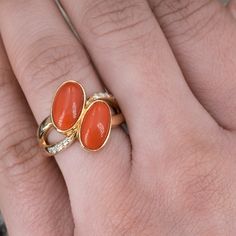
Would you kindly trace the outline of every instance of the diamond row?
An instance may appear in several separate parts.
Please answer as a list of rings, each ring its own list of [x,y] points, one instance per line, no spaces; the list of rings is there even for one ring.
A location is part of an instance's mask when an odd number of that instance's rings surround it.
[[[66,149],[68,147],[74,142],[75,138],[74,139],[75,135],[74,134],[70,136],[65,138],[65,139],[58,143],[49,147],[47,147],[47,152],[48,152],[53,155],[55,155],[64,149]]]
[[[112,98],[112,96],[106,92],[104,93],[96,93],[91,97],[89,98],[92,100],[94,100],[106,98]]]

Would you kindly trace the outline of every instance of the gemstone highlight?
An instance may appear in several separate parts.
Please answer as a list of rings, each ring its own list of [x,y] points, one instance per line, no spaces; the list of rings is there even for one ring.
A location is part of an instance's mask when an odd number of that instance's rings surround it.
[[[78,120],[80,116],[83,109],[84,103],[84,92],[80,84],[76,82],[72,81],[71,81],[64,83],[58,90],[53,101],[52,112],[52,118],[55,125],[59,130],[64,131],[68,130],[73,127]]]
[[[84,117],[81,125],[80,136],[81,141],[83,146],[87,149],[94,151],[100,149],[105,143],[110,132],[111,124],[111,113],[110,108],[108,104],[102,101],[95,101],[89,108]]]

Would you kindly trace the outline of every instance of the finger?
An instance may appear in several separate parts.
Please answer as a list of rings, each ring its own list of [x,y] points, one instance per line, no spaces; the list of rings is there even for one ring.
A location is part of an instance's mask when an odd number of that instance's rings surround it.
[[[190,1],[186,0],[180,1],[166,0],[168,1],[154,0],[149,1],[169,41],[189,84],[193,91],[200,101],[218,122],[222,126],[228,129],[236,129],[236,123],[235,117],[236,113],[236,95],[235,91],[236,82],[235,77],[236,55],[236,48],[235,44],[236,38],[236,34],[235,21],[224,6],[217,1],[210,1],[206,0],[196,1]]]
[[[154,148],[160,151],[161,147],[166,147],[166,144],[176,139],[173,130],[177,131],[178,135],[185,133],[193,124],[199,126],[203,119],[207,126],[211,121],[209,117],[204,111],[191,93],[184,80],[180,70],[170,49],[167,42],[150,9],[147,2],[138,0],[118,1],[114,1],[63,0],[62,3],[67,12],[70,16],[79,34],[99,71],[104,82],[108,87],[117,97],[126,116],[129,120],[129,130],[131,134],[133,151],[147,160],[146,155],[142,155],[143,151],[153,151]],[[196,115],[201,118],[196,120]]]
[[[8,61],[0,39],[0,98],[1,102],[0,111],[0,121],[1,125],[0,134],[0,194],[0,206],[8,227],[9,235],[72,235],[73,231],[73,223],[70,209],[69,200],[63,178],[54,160],[47,159],[42,156],[35,139],[36,124],[25,99],[15,79],[8,62]]]
[[[82,47],[75,38],[65,23],[54,2],[46,0],[38,1],[19,1],[5,1],[0,3],[0,27],[6,48],[12,65],[18,79],[38,122],[40,122],[49,115],[53,96],[58,86],[63,82],[70,79],[79,81],[85,88],[88,96],[95,92],[103,91],[103,89]],[[90,153],[83,151],[78,142],[73,145],[66,151],[56,158],[67,184],[72,206],[74,206],[74,214],[76,221],[79,219],[78,215],[82,208],[86,207],[90,189],[89,184],[93,190],[100,179],[110,179],[114,178],[118,175],[128,174],[127,169],[130,164],[130,151],[129,143],[125,134],[119,129],[113,129],[109,141],[103,150],[97,153]]]
[[[227,6],[227,7],[231,13],[234,18],[236,18],[236,1],[234,0],[230,0],[228,5]]]

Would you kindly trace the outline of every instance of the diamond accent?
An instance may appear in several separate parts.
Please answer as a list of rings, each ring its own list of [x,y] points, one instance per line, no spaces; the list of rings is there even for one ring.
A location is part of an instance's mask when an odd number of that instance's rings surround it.
[[[75,139],[74,140],[75,134],[74,134],[70,136],[65,138],[65,139],[60,142],[57,143],[57,144],[50,146],[46,148],[47,152],[51,153],[49,154],[55,155],[68,147],[73,143]]]
[[[107,93],[95,93],[93,96],[93,98],[97,99],[104,98],[109,98],[112,96]]]
[[[106,92],[104,93],[100,92],[102,93],[95,93],[91,98],[90,96],[89,101],[93,101],[103,99],[107,100],[105,99],[113,99],[115,98]]]

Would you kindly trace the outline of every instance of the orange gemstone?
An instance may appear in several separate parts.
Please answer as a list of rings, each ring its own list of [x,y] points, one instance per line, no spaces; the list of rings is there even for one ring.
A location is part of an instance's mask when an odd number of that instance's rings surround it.
[[[58,90],[54,99],[53,103],[52,112],[52,116],[54,123],[59,130],[64,131],[65,131],[73,127],[79,118],[83,108],[84,100],[84,93],[82,87],[78,83],[70,81],[62,85]]]
[[[103,146],[105,142],[110,131],[111,118],[111,114],[109,106],[105,103],[100,101],[96,101],[98,102],[93,103],[85,115],[82,122],[80,134],[82,145],[83,143],[84,147],[90,150],[97,150]]]

